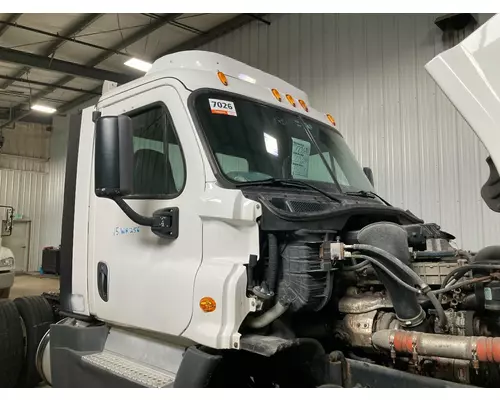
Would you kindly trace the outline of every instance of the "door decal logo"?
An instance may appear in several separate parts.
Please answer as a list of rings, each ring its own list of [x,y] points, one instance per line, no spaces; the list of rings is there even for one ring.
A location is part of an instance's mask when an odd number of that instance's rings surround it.
[[[138,226],[134,227],[115,227],[114,232],[114,236],[125,235],[135,234],[140,232],[140,227]]]

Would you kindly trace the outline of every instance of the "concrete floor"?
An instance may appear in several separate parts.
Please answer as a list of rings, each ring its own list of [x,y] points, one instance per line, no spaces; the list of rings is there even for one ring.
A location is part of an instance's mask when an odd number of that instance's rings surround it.
[[[55,291],[59,291],[59,280],[57,276],[48,276],[50,275],[43,276],[36,274],[31,275],[17,275],[15,278],[13,287],[11,289],[10,298],[14,298],[26,296],[34,296],[42,294],[44,292]]]

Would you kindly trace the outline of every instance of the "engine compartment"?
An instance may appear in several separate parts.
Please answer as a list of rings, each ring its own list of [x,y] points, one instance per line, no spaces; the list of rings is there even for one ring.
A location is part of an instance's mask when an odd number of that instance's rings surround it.
[[[487,387],[498,386],[500,354],[500,246],[487,247],[475,254],[457,248],[453,242],[454,237],[432,223],[425,223],[408,212],[367,201],[348,202],[344,205],[296,206],[301,200],[284,195],[280,200],[260,197],[264,213],[259,223],[261,227],[261,253],[248,264],[248,293],[257,299],[260,315],[247,317],[243,330],[285,338],[312,338],[318,340],[327,352],[341,351],[350,359],[385,366],[393,369],[464,384]],[[301,201],[314,203],[314,198]]]

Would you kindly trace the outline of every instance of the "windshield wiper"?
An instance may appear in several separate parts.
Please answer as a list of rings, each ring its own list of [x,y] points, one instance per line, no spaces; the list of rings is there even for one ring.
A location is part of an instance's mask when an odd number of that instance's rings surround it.
[[[361,190],[360,191],[346,192],[342,193],[346,195],[355,196],[369,198],[376,198],[380,200],[386,205],[392,207],[393,207],[390,203],[377,194],[371,191],[367,191]]]
[[[299,116],[299,120],[303,128],[306,132],[307,135],[316,149],[318,153],[319,156],[332,179],[339,192],[342,193],[342,191],[341,187],[333,170],[327,161],[313,135],[301,116]]]
[[[276,184],[286,186],[302,188],[308,188],[313,190],[319,193],[333,201],[341,204],[342,200],[331,194],[313,185],[303,181],[292,179],[274,178],[270,178],[270,179],[254,181],[245,182],[237,183],[236,186],[239,187],[249,186],[270,185],[274,185]]]

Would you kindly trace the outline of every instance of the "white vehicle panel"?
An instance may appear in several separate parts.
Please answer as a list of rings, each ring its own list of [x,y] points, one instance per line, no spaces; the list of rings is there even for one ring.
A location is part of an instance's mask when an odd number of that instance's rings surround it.
[[[427,70],[475,132],[488,151],[496,167],[500,171],[500,15],[497,14],[484,24],[458,45],[438,55],[425,66]]]
[[[102,115],[119,115],[158,102],[165,103],[173,120],[186,162],[186,184],[181,194],[173,199],[126,200],[135,211],[150,217],[155,210],[168,207],[179,207],[180,220],[179,237],[175,240],[162,239],[152,233],[149,227],[139,227],[136,233],[124,235],[115,235],[116,228],[135,228],[136,226],[112,200],[91,196],[90,213],[90,231],[94,233],[89,251],[89,288],[91,313],[106,321],[120,325],[132,326],[173,335],[180,335],[187,327],[191,318],[195,277],[202,258],[202,223],[196,212],[198,203],[205,184],[203,166],[194,135],[185,132],[191,129],[184,107],[176,90],[170,86],[160,86],[149,90],[143,87],[129,93],[128,97],[119,102],[102,108]],[[103,301],[97,293],[97,264],[105,260],[109,269],[109,301]]]
[[[79,139],[79,152],[80,156],[78,157],[75,199],[75,211],[74,215],[73,246],[73,261],[72,288],[71,303],[73,311],[89,316],[89,300],[87,290],[87,276],[89,225],[89,213],[88,213],[90,197],[93,196],[91,173],[91,155],[93,150],[94,128],[94,124],[92,121],[92,113],[95,107],[90,107],[82,111],[81,133]]]

